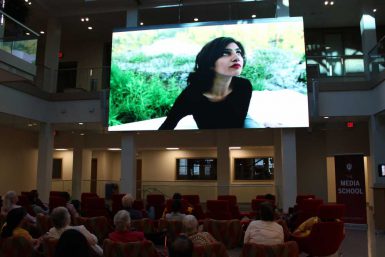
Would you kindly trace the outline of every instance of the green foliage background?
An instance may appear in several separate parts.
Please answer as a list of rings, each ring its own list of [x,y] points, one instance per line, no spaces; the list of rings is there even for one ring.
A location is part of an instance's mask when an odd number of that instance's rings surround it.
[[[290,89],[303,94],[307,94],[306,85],[305,60],[303,36],[303,27],[296,22],[287,22],[283,24],[249,24],[224,26],[219,28],[212,26],[154,30],[114,33],[113,41],[110,90],[110,101],[109,126],[150,119],[166,116],[176,98],[185,87],[188,73],[192,71],[197,52],[208,42],[217,37],[229,35],[242,43],[246,49],[247,63],[241,75],[251,81],[254,91]],[[169,46],[174,43],[177,47]],[[146,49],[142,47],[151,47]]]

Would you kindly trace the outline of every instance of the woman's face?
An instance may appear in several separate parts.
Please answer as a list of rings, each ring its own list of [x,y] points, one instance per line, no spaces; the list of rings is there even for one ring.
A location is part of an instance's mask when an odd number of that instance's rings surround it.
[[[237,44],[235,43],[229,43],[223,51],[222,55],[220,58],[216,60],[214,69],[217,75],[228,76],[232,77],[234,76],[238,76],[241,74],[243,67],[244,61],[242,55],[243,54],[241,50]]]

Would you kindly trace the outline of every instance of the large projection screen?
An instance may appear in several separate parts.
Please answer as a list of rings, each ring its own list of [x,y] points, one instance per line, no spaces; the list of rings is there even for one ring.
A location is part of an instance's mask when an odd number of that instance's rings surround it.
[[[157,130],[165,119],[175,100],[187,85],[188,74],[193,71],[196,55],[207,42],[222,36],[231,37],[242,43],[245,49],[247,63],[240,76],[249,80],[252,85],[252,94],[245,122],[244,128],[308,127],[309,123],[303,21],[301,17],[238,21],[222,23],[200,23],[165,26],[129,28],[113,32],[108,127],[108,131],[132,131]],[[175,129],[189,130],[198,128],[191,114],[179,121]]]

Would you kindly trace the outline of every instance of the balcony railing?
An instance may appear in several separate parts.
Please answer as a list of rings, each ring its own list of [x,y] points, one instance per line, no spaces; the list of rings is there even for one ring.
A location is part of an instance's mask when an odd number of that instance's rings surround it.
[[[369,58],[369,69],[372,74],[377,74],[385,71],[385,35],[368,54]]]
[[[360,77],[365,75],[364,70],[364,55],[350,55],[348,56],[307,56],[307,65],[318,66],[318,72],[320,77],[355,77],[359,76]]]
[[[1,10],[0,11],[0,50],[4,51],[16,57],[21,59],[26,62],[33,64],[36,62],[37,41],[39,34],[35,32],[21,23],[16,20]]]

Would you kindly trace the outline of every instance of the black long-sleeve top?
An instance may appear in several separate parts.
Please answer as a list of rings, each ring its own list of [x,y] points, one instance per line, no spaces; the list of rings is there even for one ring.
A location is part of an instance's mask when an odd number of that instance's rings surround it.
[[[252,92],[252,86],[249,80],[238,77],[233,77],[231,82],[232,92],[221,101],[215,102],[211,101],[199,91],[190,86],[185,88],[175,101],[173,106],[169,112],[166,119],[159,129],[162,130],[173,130],[181,119],[186,116],[192,114],[198,128],[203,129],[241,128],[244,126],[244,122],[247,114]]]

